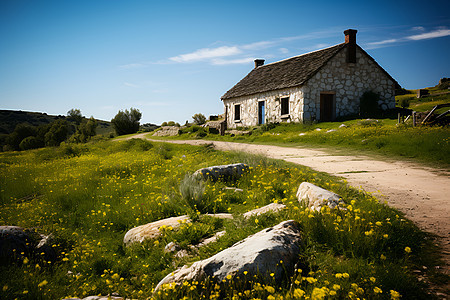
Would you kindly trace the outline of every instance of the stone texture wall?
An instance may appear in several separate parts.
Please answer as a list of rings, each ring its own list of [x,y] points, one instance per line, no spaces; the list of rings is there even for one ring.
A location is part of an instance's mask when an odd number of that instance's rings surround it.
[[[258,124],[258,101],[265,101],[265,123],[286,121],[287,122],[302,122],[303,102],[303,92],[301,87],[272,91],[255,95],[234,98],[232,99],[224,100],[225,111],[227,112],[227,127],[230,128],[254,126]],[[288,118],[281,119],[281,98],[289,96],[289,107],[290,113]],[[241,104],[240,121],[234,121],[235,115],[234,105]]]
[[[380,95],[379,106],[384,110],[395,107],[395,83],[378,67],[374,61],[357,48],[357,60],[356,64],[350,64],[346,63],[346,51],[341,51],[320,70],[317,74],[307,81],[303,88],[304,94],[304,120],[314,119],[320,121],[320,92],[330,92],[335,94],[336,109],[335,116],[338,117],[359,113],[359,100],[363,93],[367,91],[372,91]]]
[[[395,107],[395,83],[378,67],[374,61],[357,48],[356,64],[346,64],[346,51],[341,51],[332,59],[316,74],[301,87],[290,88],[224,100],[225,111],[227,112],[227,128],[254,126],[258,124],[258,101],[265,101],[265,122],[301,122],[315,120],[320,120],[320,93],[331,93],[335,95],[335,117],[339,117],[359,113],[359,99],[365,91],[372,91],[380,95],[379,106],[385,110]],[[281,101],[282,97],[289,97],[289,118],[281,118]],[[237,103],[241,105],[241,114],[240,121],[234,121],[234,107]]]

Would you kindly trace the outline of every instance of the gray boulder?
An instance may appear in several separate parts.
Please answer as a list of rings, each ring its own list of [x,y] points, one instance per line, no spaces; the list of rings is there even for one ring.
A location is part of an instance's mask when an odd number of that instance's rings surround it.
[[[181,223],[186,222],[190,222],[190,218],[186,215],[182,216],[174,217],[164,219],[143,225],[136,227],[131,229],[125,234],[123,242],[128,246],[132,243],[137,242],[142,243],[144,240],[158,238],[161,234],[160,229],[162,226],[175,228],[179,227]]]
[[[168,275],[159,282],[155,289],[157,290],[163,287],[167,284],[174,283],[179,284],[188,280],[201,280],[207,277],[211,277],[219,281],[224,279],[229,275],[234,276],[238,275],[242,278],[258,275],[270,280],[271,275],[269,274],[274,273],[273,277],[278,282],[292,274],[299,257],[301,240],[301,235],[298,223],[292,220],[288,220],[281,223],[273,227],[265,229],[243,240],[207,259],[196,262],[189,267],[185,266]]]
[[[244,174],[249,171],[249,166],[245,164],[241,163],[237,163],[235,164],[215,166],[205,168],[197,170],[194,174],[195,177],[200,178],[206,180],[216,181],[220,180],[229,181],[234,181],[240,178]]]
[[[263,214],[270,212],[277,212],[285,208],[287,206],[286,205],[278,203],[272,203],[270,204],[269,204],[260,208],[255,209],[247,212],[243,214],[244,218],[249,218],[255,215],[257,216]]]
[[[340,204],[344,203],[341,197],[337,194],[327,190],[319,187],[311,183],[302,182],[299,187],[296,195],[299,202],[308,207],[319,212],[322,206],[326,205],[332,209],[336,208]]]
[[[51,235],[47,236],[38,233],[31,229],[27,229],[17,226],[0,226],[0,264],[6,264],[16,260],[21,260],[25,257],[38,256],[47,260],[56,260],[56,255],[51,243],[52,240]]]

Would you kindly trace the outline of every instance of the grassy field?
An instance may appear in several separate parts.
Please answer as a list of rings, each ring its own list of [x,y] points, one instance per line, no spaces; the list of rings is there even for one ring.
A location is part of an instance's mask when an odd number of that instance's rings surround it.
[[[408,159],[433,166],[448,169],[450,165],[450,127],[422,126],[413,127],[411,120],[403,124],[397,125],[397,115],[392,118],[383,118],[375,120],[358,119],[339,122],[327,122],[312,124],[294,124],[290,123],[270,124],[248,128],[237,128],[246,131],[250,131],[250,135],[230,135],[220,136],[216,134],[210,134],[202,128],[194,125],[190,128],[183,129],[184,134],[174,137],[158,137],[162,140],[169,139],[199,139],[220,140],[236,142],[255,143],[289,146],[309,146],[347,151],[357,154],[359,153],[375,155],[393,159]],[[402,99],[410,99],[410,108],[419,112],[431,110],[436,104],[450,103],[450,94],[441,94],[448,91],[435,88],[430,88],[431,95],[420,99],[416,99],[416,93],[396,96],[397,103]],[[439,112],[447,111],[449,108],[441,108]],[[158,139],[150,134],[149,137]]]
[[[83,145],[72,145],[21,152],[0,153],[0,225],[13,225],[37,229],[40,233],[54,235],[54,247],[58,254],[56,261],[47,261],[38,256],[22,258],[13,265],[0,265],[0,299],[58,299],[71,296],[105,295],[115,292],[124,297],[144,299],[152,296],[157,299],[307,299],[358,299],[428,299],[425,283],[417,280],[413,271],[427,266],[429,278],[437,283],[442,279],[435,271],[434,249],[430,244],[430,239],[400,213],[361,191],[348,187],[344,181],[299,166],[241,153],[228,153],[216,151],[210,148],[147,142],[140,139],[120,142],[107,141]],[[163,277],[182,265],[209,257],[251,234],[288,219],[297,220],[302,226],[304,243],[298,268],[293,278],[288,278],[280,285],[251,278],[244,287],[237,279],[232,278],[222,284],[211,281],[189,283],[153,295],[152,290]],[[320,213],[301,207],[295,197],[298,186],[305,180],[340,194],[345,202],[345,210],[323,209]],[[178,230],[163,230],[160,238],[129,247],[123,245],[123,235],[133,227],[164,218],[184,214],[190,215],[193,223],[181,225]],[[235,183],[217,182],[197,183],[184,179],[199,168],[243,161],[251,166],[251,170]],[[287,204],[287,209],[280,212],[246,219],[240,217],[240,213],[274,202]],[[187,246],[224,229],[226,234],[213,243],[194,251]],[[172,240],[189,252],[189,257],[179,258],[164,251],[164,247]],[[229,212],[235,215],[232,221],[203,216],[203,213]],[[182,190],[201,190],[200,196],[194,199],[183,196]],[[244,189],[241,193],[225,189],[226,185]]]

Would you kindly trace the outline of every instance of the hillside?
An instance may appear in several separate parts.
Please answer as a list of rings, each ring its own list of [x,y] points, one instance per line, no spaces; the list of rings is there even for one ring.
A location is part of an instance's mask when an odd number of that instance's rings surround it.
[[[8,134],[12,133],[18,124],[26,123],[33,126],[37,126],[50,123],[56,120],[61,119],[67,119],[67,117],[63,115],[49,115],[45,113],[33,112],[22,111],[8,110],[0,110],[0,134]],[[114,131],[110,122],[105,121],[101,120],[96,120],[98,121],[97,134],[106,134]]]

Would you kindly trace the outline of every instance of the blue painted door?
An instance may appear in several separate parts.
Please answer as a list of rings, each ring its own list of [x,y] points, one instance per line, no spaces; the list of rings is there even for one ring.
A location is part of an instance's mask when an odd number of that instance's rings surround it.
[[[259,103],[258,101],[258,124],[260,124],[260,125],[265,123],[265,103],[264,101],[260,101]]]

